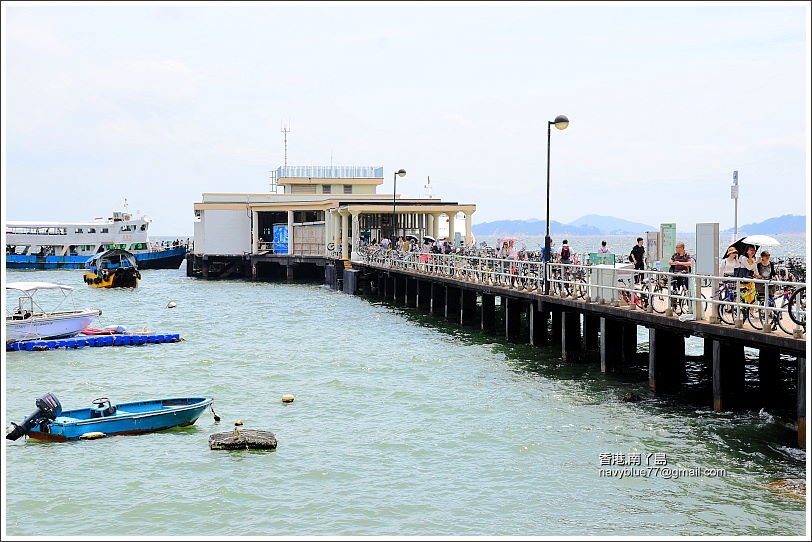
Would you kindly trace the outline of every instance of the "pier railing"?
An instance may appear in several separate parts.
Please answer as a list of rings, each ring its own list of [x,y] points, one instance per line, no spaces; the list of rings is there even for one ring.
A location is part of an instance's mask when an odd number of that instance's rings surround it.
[[[580,300],[590,303],[604,303],[663,314],[667,316],[744,327],[766,332],[779,331],[804,339],[806,313],[805,300],[790,307],[788,302],[794,290],[805,287],[804,283],[788,281],[673,273],[654,270],[636,270],[624,265],[590,265],[551,263],[536,261],[467,255],[406,252],[369,247],[366,251],[356,252],[357,260],[372,267],[412,272],[432,277],[444,277],[477,284]],[[687,281],[687,288],[676,287],[675,279]],[[546,291],[545,281],[550,284]]]

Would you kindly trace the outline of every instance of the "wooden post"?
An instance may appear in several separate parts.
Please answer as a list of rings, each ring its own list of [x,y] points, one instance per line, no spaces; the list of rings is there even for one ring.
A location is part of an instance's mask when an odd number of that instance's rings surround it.
[[[487,294],[483,293],[481,296],[481,331],[488,333],[495,333],[495,296],[491,294]]]

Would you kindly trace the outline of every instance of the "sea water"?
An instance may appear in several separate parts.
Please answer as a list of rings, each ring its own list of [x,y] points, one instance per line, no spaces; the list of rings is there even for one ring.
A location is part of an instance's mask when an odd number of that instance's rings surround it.
[[[767,490],[772,481],[805,477],[806,454],[795,446],[794,416],[762,410],[713,413],[707,395],[693,401],[648,393],[645,369],[620,375],[604,375],[595,362],[563,363],[558,349],[506,343],[502,338],[448,324],[419,311],[337,292],[321,285],[192,279],[181,270],[146,270],[137,289],[91,289],[83,284],[81,271],[9,271],[6,279],[55,282],[75,286],[75,304],[104,310],[98,326],[115,325],[182,334],[182,343],[4,353],[4,417],[19,422],[35,409],[35,398],[53,391],[66,409],[88,406],[98,396],[121,402],[165,397],[212,395],[219,423],[206,411],[195,425],[150,434],[65,443],[45,443],[33,440],[4,441],[5,525],[7,536],[328,536],[803,535],[805,523],[804,501]],[[207,444],[209,434],[231,430],[238,418],[248,428],[272,431],[280,442],[276,451],[212,451]],[[621,400],[629,390],[642,396],[638,403]],[[295,395],[294,403],[282,403],[284,393]]]

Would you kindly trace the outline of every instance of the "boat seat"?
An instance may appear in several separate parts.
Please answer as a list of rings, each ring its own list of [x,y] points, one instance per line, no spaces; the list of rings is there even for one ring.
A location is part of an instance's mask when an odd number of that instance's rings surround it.
[[[91,408],[91,418],[98,418],[110,416],[116,413],[117,409],[115,405],[112,405],[107,407],[101,407]]]

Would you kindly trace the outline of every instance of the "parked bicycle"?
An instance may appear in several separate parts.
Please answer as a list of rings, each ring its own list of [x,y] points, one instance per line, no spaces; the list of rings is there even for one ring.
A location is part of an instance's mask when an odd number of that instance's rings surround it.
[[[737,287],[737,283],[733,281],[724,281],[720,285],[716,298],[722,301],[733,303],[743,303],[748,304],[748,308],[740,307],[738,309],[741,313],[742,322],[748,322],[755,329],[762,329],[762,321],[757,304],[757,294],[754,283],[744,283],[741,287]],[[717,314],[721,321],[729,325],[735,325],[737,305],[717,304]]]
[[[633,277],[618,279],[618,282],[624,287],[620,291],[621,298],[629,305],[634,305],[644,310],[648,309],[650,298],[649,294],[637,287],[638,285],[634,284]]]
[[[791,295],[788,301],[788,312],[790,317],[793,322],[802,327],[805,332],[806,320],[806,287],[802,286],[794,291]]]

